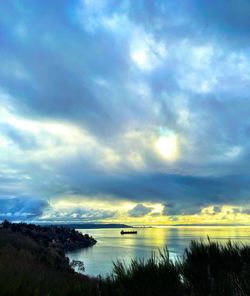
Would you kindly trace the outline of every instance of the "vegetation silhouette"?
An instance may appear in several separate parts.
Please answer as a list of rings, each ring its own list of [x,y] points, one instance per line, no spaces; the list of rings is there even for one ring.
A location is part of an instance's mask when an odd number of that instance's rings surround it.
[[[153,252],[150,260],[134,259],[128,266],[122,261],[114,262],[113,270],[109,276],[105,278],[100,277],[92,278],[74,271],[71,267],[69,261],[62,252],[53,247],[41,244],[28,234],[14,230],[10,227],[0,227],[0,295],[74,295],[97,296],[156,296],[160,295],[173,296],[250,296],[250,245],[236,244],[230,241],[224,244],[209,240],[192,241],[185,251],[183,257],[173,262],[170,258],[167,248],[157,254]],[[84,265],[80,262],[72,263],[80,270],[84,270]]]

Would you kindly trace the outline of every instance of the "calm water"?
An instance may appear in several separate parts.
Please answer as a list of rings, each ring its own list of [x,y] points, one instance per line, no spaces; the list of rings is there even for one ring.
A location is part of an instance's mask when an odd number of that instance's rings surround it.
[[[225,242],[229,239],[239,242],[250,244],[250,227],[187,227],[165,227],[143,228],[137,229],[137,235],[120,235],[121,229],[79,229],[78,231],[92,235],[97,240],[97,244],[90,248],[78,250],[67,254],[68,257],[72,260],[79,260],[84,262],[86,274],[94,276],[100,275],[104,276],[112,271],[112,262],[118,259],[128,263],[130,262],[132,258],[146,258],[150,257],[152,251],[157,251],[163,248],[167,245],[170,252],[170,255],[173,259],[179,256],[182,256],[184,250],[193,239],[198,240],[201,238],[206,239],[208,235],[210,238],[221,242]]]

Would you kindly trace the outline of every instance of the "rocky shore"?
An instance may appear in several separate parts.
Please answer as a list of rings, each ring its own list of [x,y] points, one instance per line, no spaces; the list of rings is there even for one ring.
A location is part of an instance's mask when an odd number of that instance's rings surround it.
[[[63,252],[63,253],[77,249],[89,247],[93,246],[97,241],[92,237],[87,234],[83,234],[71,228],[60,226],[56,226],[52,225],[48,226],[43,226],[31,224],[23,223],[11,223],[5,220],[4,222],[0,224],[0,228],[12,230],[10,231],[20,233],[23,235],[30,237],[41,245],[45,247],[54,248],[59,250]]]

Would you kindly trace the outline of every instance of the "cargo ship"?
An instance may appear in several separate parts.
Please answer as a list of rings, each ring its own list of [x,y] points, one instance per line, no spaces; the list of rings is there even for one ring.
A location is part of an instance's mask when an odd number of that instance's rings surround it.
[[[120,233],[121,235],[128,234],[137,234],[137,231],[126,231],[122,230]]]

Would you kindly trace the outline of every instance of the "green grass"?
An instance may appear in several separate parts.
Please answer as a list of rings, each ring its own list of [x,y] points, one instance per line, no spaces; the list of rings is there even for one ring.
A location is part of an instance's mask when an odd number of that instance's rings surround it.
[[[241,245],[232,243],[222,244],[210,241],[193,241],[185,251],[183,258],[176,262],[170,261],[168,249],[164,250],[158,254],[153,253],[149,260],[135,259],[127,266],[124,262],[119,261],[114,263],[113,271],[108,278],[90,278],[76,273],[71,269],[67,260],[60,252],[52,248],[46,248],[27,236],[8,230],[0,229],[0,295],[74,295],[97,296],[156,296],[161,295],[172,296],[246,296],[250,296],[250,246]]]

